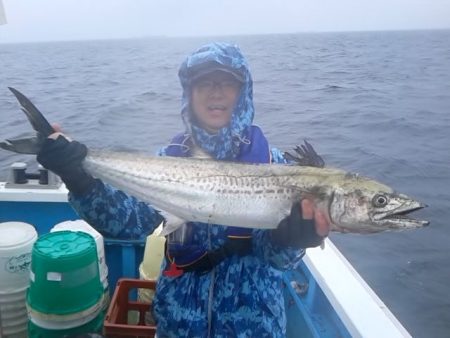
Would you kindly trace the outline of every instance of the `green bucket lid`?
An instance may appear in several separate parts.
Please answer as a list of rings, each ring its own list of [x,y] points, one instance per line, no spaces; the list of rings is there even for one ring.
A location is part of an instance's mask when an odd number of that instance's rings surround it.
[[[102,297],[102,286],[99,275],[97,251],[94,238],[88,234],[83,232],[59,231],[46,234],[39,238],[33,246],[31,263],[30,284],[27,295],[27,303],[32,310],[48,314],[64,315],[76,313],[87,309],[96,304]]]
[[[40,237],[35,243],[33,249],[33,254],[42,256],[47,259],[56,260],[68,260],[73,261],[74,256],[84,260],[83,256],[92,258],[92,251],[96,251],[96,246],[94,238],[90,235],[84,232],[78,231],[60,231],[58,232],[49,233]]]

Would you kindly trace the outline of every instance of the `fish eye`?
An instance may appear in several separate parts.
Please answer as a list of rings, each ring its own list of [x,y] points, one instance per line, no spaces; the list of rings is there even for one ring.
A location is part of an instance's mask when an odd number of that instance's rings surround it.
[[[386,206],[388,202],[388,198],[384,195],[378,194],[379,195],[375,195],[372,201],[373,205],[376,207],[382,207]]]

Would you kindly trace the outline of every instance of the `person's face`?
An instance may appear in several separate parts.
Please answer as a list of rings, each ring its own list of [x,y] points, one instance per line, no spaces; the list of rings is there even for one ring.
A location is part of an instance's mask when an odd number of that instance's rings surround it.
[[[192,88],[191,97],[191,106],[192,112],[197,121],[199,126],[211,133],[216,133],[222,128],[229,124],[234,109],[239,95],[241,84],[233,75],[222,71],[215,71],[205,75],[195,81]]]

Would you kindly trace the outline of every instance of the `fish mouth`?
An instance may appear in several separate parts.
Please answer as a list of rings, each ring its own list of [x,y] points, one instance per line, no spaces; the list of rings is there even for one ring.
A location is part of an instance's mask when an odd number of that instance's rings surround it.
[[[421,227],[428,226],[430,222],[426,220],[413,219],[410,215],[412,213],[428,206],[419,202],[415,202],[411,205],[402,207],[383,215],[377,219],[377,222],[384,223],[384,225],[394,229],[405,228],[416,228]]]

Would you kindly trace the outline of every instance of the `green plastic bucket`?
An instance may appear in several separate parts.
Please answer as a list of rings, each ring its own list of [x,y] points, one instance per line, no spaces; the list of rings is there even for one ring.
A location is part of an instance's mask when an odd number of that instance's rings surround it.
[[[30,285],[27,294],[27,306],[31,316],[39,317],[40,319],[62,321],[99,313],[103,294],[103,287],[100,280],[99,274],[96,244],[92,236],[83,232],[61,231],[46,234],[40,237],[33,246],[31,262]]]
[[[91,321],[83,325],[74,328],[63,330],[56,330],[48,329],[40,327],[34,323],[30,319],[28,322],[28,338],[60,338],[65,336],[78,335],[89,333],[97,333],[101,334],[103,329],[103,324],[105,313],[103,310],[99,315]]]

